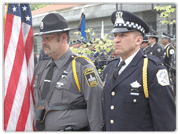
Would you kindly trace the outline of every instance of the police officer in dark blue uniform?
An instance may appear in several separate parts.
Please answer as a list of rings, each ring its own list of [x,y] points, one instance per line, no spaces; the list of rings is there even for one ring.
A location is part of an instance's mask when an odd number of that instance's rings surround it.
[[[157,32],[153,31],[150,31],[152,32],[148,32],[150,33],[146,35],[150,38],[148,39],[149,41],[150,46],[148,54],[154,55],[158,57],[160,59],[161,59],[162,49],[162,47],[157,43],[158,41],[158,36]]]
[[[111,20],[114,26],[112,33],[114,33],[114,41],[115,53],[121,57],[112,60],[107,66],[103,75],[104,84],[103,91],[103,99],[104,103],[103,106],[104,122],[107,131],[173,131],[176,129],[175,118],[176,113],[175,110],[174,96],[170,85],[169,78],[167,70],[160,60],[156,57],[151,55],[145,56],[143,52],[140,48],[140,44],[142,43],[143,39],[143,35],[149,32],[149,28],[147,24],[142,19],[135,15],[127,11],[120,10],[114,12],[111,16]]]
[[[164,34],[163,32],[161,41],[164,46],[164,50],[163,50],[161,59],[164,65],[164,66],[167,68],[168,72],[171,67],[172,58],[175,52],[175,48],[173,46],[170,42],[171,42],[171,38],[173,38],[173,37],[165,33]]]
[[[148,38],[149,37],[145,36],[143,37],[143,41],[141,45],[142,51],[143,49],[144,54],[148,54],[150,48],[148,42]]]

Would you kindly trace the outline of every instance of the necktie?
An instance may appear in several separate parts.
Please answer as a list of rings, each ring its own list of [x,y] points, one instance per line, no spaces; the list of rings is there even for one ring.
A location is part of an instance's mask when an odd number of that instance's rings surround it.
[[[115,80],[118,76],[118,73],[122,66],[125,65],[125,61],[121,61],[120,65],[119,66],[115,68],[113,75],[113,76]]]
[[[54,69],[55,64],[53,61],[50,65],[50,68],[45,78],[42,92],[41,93],[41,98],[44,99],[45,99],[46,96],[49,90],[52,79],[52,77]]]

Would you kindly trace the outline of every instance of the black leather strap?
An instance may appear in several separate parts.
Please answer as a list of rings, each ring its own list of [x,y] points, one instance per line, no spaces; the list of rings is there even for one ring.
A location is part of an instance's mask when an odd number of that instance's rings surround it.
[[[49,92],[48,93],[45,99],[48,103],[51,96],[55,86],[56,86],[56,84],[60,76],[62,75],[64,71],[72,61],[73,59],[71,56],[69,59],[65,64],[59,71],[55,78],[52,82],[50,86]]]
[[[67,105],[53,106],[49,106],[47,110],[49,111],[52,110],[57,110],[62,111],[69,110],[82,109],[86,109],[87,107],[86,103],[85,105]]]

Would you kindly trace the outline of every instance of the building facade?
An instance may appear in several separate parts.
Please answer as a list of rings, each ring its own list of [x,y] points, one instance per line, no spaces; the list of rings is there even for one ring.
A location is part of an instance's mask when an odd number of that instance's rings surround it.
[[[122,3],[92,3],[90,4],[79,4],[71,6],[72,7],[58,9],[38,14],[34,14],[32,17],[33,21],[33,32],[35,33],[39,32],[39,26],[41,21],[45,15],[51,12],[55,12],[60,14],[68,21],[69,25],[70,28],[75,29],[70,32],[70,41],[77,39],[77,36],[72,33],[77,32],[82,12],[84,12],[86,17],[86,29],[91,28],[93,28],[93,31],[97,34],[92,38],[100,38],[101,36],[101,30],[102,20],[104,23],[104,35],[106,34],[110,34],[111,29],[112,30],[113,26],[111,22],[111,14],[118,9],[119,10],[126,10],[134,13],[146,21],[152,29],[158,32],[160,38],[162,33],[163,32],[168,33],[172,35],[176,35],[176,26],[175,24],[168,27],[167,24],[163,24],[159,23],[162,18],[160,18],[160,13],[155,10],[154,7],[157,6],[166,6],[170,5],[175,8],[176,8],[176,4],[174,3]],[[41,49],[41,38],[39,37],[35,37],[34,40],[35,48],[35,52],[37,56],[38,57],[40,49]],[[176,19],[176,11],[172,14],[171,18]],[[161,44],[160,39],[159,40],[159,44]]]

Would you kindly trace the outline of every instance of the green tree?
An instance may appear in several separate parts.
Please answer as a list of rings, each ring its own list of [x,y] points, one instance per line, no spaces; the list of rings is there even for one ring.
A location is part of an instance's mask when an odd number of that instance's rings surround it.
[[[30,4],[31,10],[32,11],[45,7],[52,4],[49,3],[45,4],[41,4],[35,3],[34,4]]]
[[[87,56],[89,58],[95,63],[95,61],[100,60],[110,60],[112,57],[112,55],[108,55],[109,52],[112,51],[110,52],[114,51],[114,41],[110,39],[111,37],[110,35],[106,34],[104,37],[103,42],[100,38],[96,38],[94,42],[95,44],[96,42],[95,49],[93,51],[88,48],[88,46],[92,45],[88,42],[86,43],[88,44],[84,44],[84,47],[81,46],[80,48],[76,48],[70,47],[71,50],[76,53],[82,55]],[[92,37],[93,38],[94,35],[95,37],[95,33],[92,28],[85,30],[87,37],[87,41],[89,41],[90,41]],[[98,51],[99,55],[102,51],[104,51],[105,49],[104,56],[100,56],[95,58],[96,57],[91,57],[92,52],[93,53],[97,53]],[[81,39],[81,32],[79,31],[72,33],[76,35],[77,39]],[[104,69],[106,66],[105,64],[103,67],[98,69],[98,72],[101,77],[102,75],[102,73]]]
[[[173,13],[174,13],[176,9],[171,7],[171,5],[167,5],[169,6],[160,7],[162,6],[156,6],[153,8],[157,11],[158,11],[162,12],[160,13],[160,17],[164,19],[163,20],[159,22],[162,24],[167,24],[171,25],[177,22],[176,21],[174,18],[173,20],[171,16],[172,14]]]

